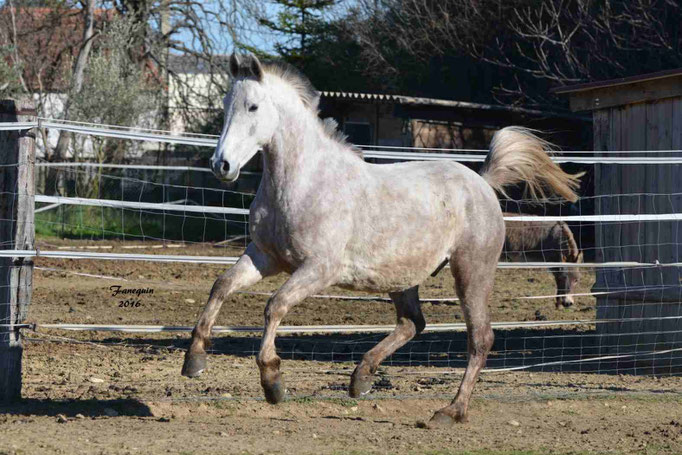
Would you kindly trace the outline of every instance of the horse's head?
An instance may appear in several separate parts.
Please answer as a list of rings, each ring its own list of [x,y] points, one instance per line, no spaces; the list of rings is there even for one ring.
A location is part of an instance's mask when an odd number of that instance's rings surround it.
[[[255,56],[240,57],[234,54],[230,57],[229,67],[232,78],[232,85],[224,100],[224,124],[219,141],[211,161],[211,167],[215,175],[220,179],[226,181],[233,181],[237,179],[241,168],[260,150],[271,141],[278,124],[278,113],[264,83],[264,73],[262,65]]]
[[[574,293],[576,285],[579,283],[580,277],[579,269],[575,267],[564,267],[555,272],[554,274],[557,286],[556,308],[563,306],[567,308],[574,304],[574,299],[572,295]],[[577,256],[571,257],[562,256],[562,262],[579,263],[583,263],[583,254],[581,251]]]

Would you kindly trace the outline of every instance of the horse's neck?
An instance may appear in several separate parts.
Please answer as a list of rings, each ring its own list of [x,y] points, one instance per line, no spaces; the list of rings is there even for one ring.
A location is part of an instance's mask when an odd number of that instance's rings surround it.
[[[340,146],[324,135],[313,117],[298,121],[292,115],[289,122],[283,122],[264,152],[264,171],[262,183],[267,193],[279,199],[283,197],[294,195],[299,189],[310,186],[311,182],[319,173],[320,167],[338,161],[340,150],[335,150]]]

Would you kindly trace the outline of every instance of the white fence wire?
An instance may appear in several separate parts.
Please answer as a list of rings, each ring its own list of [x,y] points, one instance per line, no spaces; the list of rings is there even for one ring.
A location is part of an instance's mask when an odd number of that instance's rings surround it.
[[[591,292],[567,292],[572,297],[590,300],[582,306],[588,318],[577,312],[560,315],[567,319],[551,319],[543,316],[549,303],[560,295],[556,291],[524,296],[519,291],[506,300],[537,302],[536,320],[495,322],[497,340],[488,364],[489,371],[512,371],[520,369],[599,372],[604,373],[641,372],[652,374],[678,374],[682,369],[682,284],[644,279],[652,271],[663,276],[664,268],[678,274],[682,262],[662,262],[642,253],[641,260],[601,261],[605,249],[589,245],[580,249],[591,258],[585,262],[554,261],[556,245],[539,246],[540,260],[500,261],[501,273],[517,273],[516,280],[536,280],[535,269],[583,270],[583,275],[604,270]],[[239,235],[245,240],[250,193],[178,183],[175,178],[153,179],[144,173],[196,173],[211,178],[209,169],[195,166],[160,166],[144,164],[36,163],[37,168],[54,171],[61,181],[75,184],[71,195],[36,194],[37,213],[48,215],[62,210],[62,219],[37,218],[37,222],[52,229],[60,225],[71,232],[88,231],[78,236],[81,240],[117,238],[124,241],[161,241],[166,246],[174,241],[184,245],[202,245]],[[578,213],[508,216],[507,223],[570,223],[577,238],[584,230],[613,225],[639,230],[669,230],[680,233],[668,244],[636,235],[632,242],[643,250],[680,248],[682,212],[676,211],[678,194],[641,194],[600,195],[580,199]],[[290,358],[341,361],[356,361],[381,338],[379,334],[393,330],[393,324],[346,324],[281,326],[284,337],[277,347]],[[414,366],[461,367],[466,361],[466,338],[460,333],[466,328],[462,322],[428,324],[426,333],[393,355],[387,364]],[[4,243],[0,258],[36,257],[51,260],[72,259],[215,265],[227,266],[235,263],[238,256],[179,255],[78,251],[80,244],[50,249],[20,250]],[[119,139],[150,141],[214,148],[217,137],[205,135],[173,135],[168,132],[40,119],[20,124],[0,124],[0,130],[40,127]],[[682,164],[682,157],[653,154],[675,155],[680,150],[655,151],[570,151],[553,157],[557,163],[616,165],[644,164],[653,166]],[[365,158],[381,160],[455,160],[465,162],[483,162],[486,150],[361,146]],[[118,324],[112,323],[41,323],[29,326],[47,330],[87,330],[132,333],[185,332],[191,330],[190,325]],[[654,201],[666,200],[667,210],[654,213],[583,214],[582,204],[641,200],[649,198]],[[231,347],[220,346],[217,351],[241,355],[257,352],[257,338],[243,337]],[[340,301],[355,300],[385,305],[386,297],[326,294],[314,298]],[[51,273],[73,274],[94,280],[135,280],[82,270],[72,271],[52,268]],[[236,336],[260,332],[259,326],[217,326],[213,332]],[[181,236],[172,236],[178,226],[198,222],[203,233],[190,239],[183,229]],[[78,180],[97,183],[98,192],[88,195],[78,194]],[[144,231],[146,219],[163,219],[160,235]],[[425,297],[425,303],[457,305],[457,297]],[[210,223],[224,225],[219,239],[209,240]],[[69,206],[76,210],[70,217],[81,217],[77,222],[65,220],[63,213]],[[136,217],[139,231],[126,233],[129,221]],[[115,228],[108,228],[111,217],[122,220]],[[663,293],[679,295],[678,299],[663,298]],[[272,292],[251,293],[265,297]],[[667,357],[664,367],[658,359]],[[613,310],[621,311],[618,317],[613,316]],[[137,172],[140,177],[125,176]],[[369,334],[358,340],[357,334]]]
[[[169,131],[134,128],[109,125],[103,126],[90,123],[69,121],[45,118],[39,118],[34,122],[12,123],[0,123],[0,130],[23,130],[33,128],[45,128],[81,134],[120,139],[146,141],[179,145],[187,145],[205,147],[216,147],[218,137],[213,135],[183,134],[184,135],[173,134]],[[437,148],[360,145],[366,158],[397,160],[454,160],[464,162],[484,162],[486,150],[468,149],[455,149]],[[603,163],[620,164],[682,164],[682,157],[645,156],[655,154],[682,152],[678,150],[642,151],[597,151],[593,152],[577,151],[567,151],[560,155],[554,156],[553,160],[558,163],[568,163],[593,164]],[[572,156],[586,153],[603,155],[616,153],[620,154],[626,153],[645,155],[641,157],[612,157],[604,156],[590,157]]]

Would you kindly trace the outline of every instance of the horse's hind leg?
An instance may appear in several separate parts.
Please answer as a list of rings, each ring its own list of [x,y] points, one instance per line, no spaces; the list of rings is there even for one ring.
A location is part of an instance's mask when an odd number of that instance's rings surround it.
[[[430,426],[450,425],[454,422],[465,422],[467,418],[469,401],[480,371],[484,367],[489,352],[493,344],[494,338],[488,308],[488,301],[492,291],[498,254],[487,257],[476,256],[472,250],[471,254],[461,253],[451,259],[452,272],[455,279],[457,293],[462,303],[462,308],[467,326],[468,344],[468,364],[457,395],[450,405],[436,412],[429,423]]]
[[[423,330],[425,326],[425,321],[420,308],[418,292],[418,287],[416,286],[405,291],[389,294],[395,305],[397,316],[397,324],[395,330],[364,355],[362,360],[351,376],[349,391],[350,396],[355,398],[367,393],[371,388],[373,381],[373,376],[381,362]]]
[[[207,356],[205,350],[209,344],[210,334],[220,309],[225,299],[233,292],[256,283],[265,277],[279,272],[278,268],[273,264],[271,260],[252,243],[251,243],[235,265],[230,268],[216,280],[212,288],[208,302],[201,314],[197,324],[192,333],[192,341],[190,347],[186,353],[182,371],[182,376],[193,377],[199,376],[206,367],[206,360]]]

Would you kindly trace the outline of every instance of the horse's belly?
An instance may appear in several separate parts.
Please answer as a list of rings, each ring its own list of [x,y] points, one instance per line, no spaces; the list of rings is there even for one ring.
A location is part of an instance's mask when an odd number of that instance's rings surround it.
[[[417,285],[424,281],[428,275],[424,276],[404,277],[389,278],[382,276],[369,276],[355,277],[354,279],[343,281],[336,285],[342,288],[352,290],[372,292],[397,292],[402,291]]]
[[[346,264],[343,270],[342,276],[338,285],[345,288],[365,291],[386,292],[402,291],[421,283],[429,277],[448,256],[447,249],[439,252],[430,252],[410,257],[387,261],[365,262],[361,260]]]

